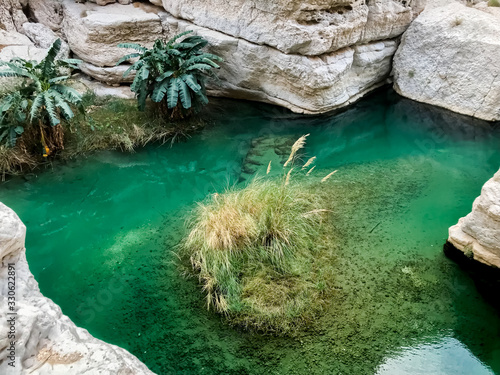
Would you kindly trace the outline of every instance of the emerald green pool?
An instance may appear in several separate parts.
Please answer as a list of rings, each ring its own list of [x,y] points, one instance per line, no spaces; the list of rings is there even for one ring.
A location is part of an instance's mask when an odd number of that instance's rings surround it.
[[[452,374],[500,374],[500,314],[477,291],[472,279],[442,253],[448,227],[468,213],[482,186],[500,167],[500,130],[489,124],[402,99],[391,91],[381,90],[344,111],[317,117],[300,116],[272,106],[226,100],[214,100],[209,113],[210,125],[184,143],[160,147],[155,144],[132,154],[104,152],[54,167],[35,176],[11,179],[0,186],[0,201],[14,209],[27,226],[27,259],[44,295],[54,300],[76,324],[89,330],[96,337],[128,349],[158,374],[345,374],[349,375]],[[268,160],[281,158],[289,142],[309,132],[306,155],[318,157],[319,173],[339,169],[332,182],[337,189],[338,211],[334,213],[338,243],[338,276],[334,301],[321,318],[307,331],[293,337],[274,337],[242,332],[226,325],[221,317],[205,310],[202,293],[194,280],[186,280],[178,274],[172,250],[182,235],[185,215],[193,203],[233,183],[242,183],[267,165]]]

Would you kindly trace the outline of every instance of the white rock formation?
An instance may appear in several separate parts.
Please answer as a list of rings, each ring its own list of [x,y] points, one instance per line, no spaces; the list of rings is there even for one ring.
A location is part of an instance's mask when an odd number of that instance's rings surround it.
[[[81,71],[89,76],[94,78],[101,82],[105,83],[109,85],[115,85],[121,83],[131,83],[135,76],[135,72],[131,72],[128,76],[124,78],[123,75],[130,65],[124,64],[118,66],[106,67],[98,67],[92,64],[86,62],[82,62],[79,67]]]
[[[27,374],[36,375],[92,375],[96,374],[107,375],[129,375],[154,374],[134,356],[122,348],[102,342],[89,334],[87,330],[77,327],[67,316],[63,315],[59,307],[40,293],[38,285],[30,271],[26,260],[24,244],[26,228],[14,212],[0,202],[0,373],[7,375]],[[15,289],[8,276],[10,263],[15,270]],[[9,290],[12,294],[14,289],[15,304],[8,305]],[[15,316],[14,325],[7,321]],[[15,338],[9,338],[8,334],[14,334]],[[15,368],[8,364],[13,363]],[[13,311],[8,306],[13,306]],[[17,315],[9,315],[13,312]]]
[[[65,0],[64,5],[64,29],[70,48],[86,63],[81,66],[85,73],[101,81],[111,84],[126,82],[119,76],[127,67],[114,67],[119,58],[130,51],[115,47],[120,42],[133,42],[151,46],[156,38],[163,36],[168,38],[182,31],[191,30],[208,39],[211,44],[210,51],[226,59],[219,73],[221,81],[219,85],[209,85],[209,94],[261,101],[281,105],[301,113],[322,113],[348,104],[385,82],[391,69],[391,60],[396,48],[396,40],[387,40],[350,46],[319,56],[306,56],[298,54],[286,54],[274,48],[254,43],[178,19],[157,7],[140,3],[129,5],[112,4],[102,7],[92,4],[77,4],[70,0]]]
[[[477,9],[455,2],[445,6],[428,8],[415,20],[404,34],[399,48],[394,58],[394,85],[397,92],[411,99],[446,108],[453,111],[490,121],[500,120],[500,64],[498,63],[500,55],[500,13],[483,3],[477,4]]]
[[[29,0],[28,4],[31,17],[39,23],[43,24],[48,27],[54,31],[60,30],[63,18],[63,14],[61,0]]]
[[[389,39],[400,35],[422,8],[424,2],[416,0],[397,1],[389,0],[378,0],[367,2],[360,0],[253,0],[163,0],[163,7],[175,17],[190,21],[197,25],[211,29],[258,44],[265,44],[286,53],[296,53],[304,55],[319,55],[360,43],[366,43],[374,40]]]
[[[47,55],[47,49],[36,47],[32,41],[26,36],[15,31],[7,31],[0,29],[0,61],[9,61],[15,57],[24,58],[22,59],[40,61]]]
[[[396,42],[392,40],[344,48],[338,51],[318,57],[311,57],[294,54],[285,54],[273,48],[248,42],[225,34],[194,25],[188,22],[179,20],[166,13],[161,14],[164,29],[171,35],[188,30],[192,30],[207,39],[211,46],[209,51],[226,59],[218,73],[221,80],[219,84],[212,83],[209,87],[209,93],[213,95],[227,96],[235,98],[255,100],[281,105],[299,113],[322,113],[348,104],[384,82],[391,69],[391,59],[396,49]]]
[[[24,23],[29,21],[28,20],[22,9],[26,2],[27,1],[15,0],[0,0],[0,30],[2,29],[6,31],[20,31]]]
[[[63,2],[64,12],[63,28],[65,35],[72,51],[87,62],[98,67],[112,67],[123,55],[134,51],[116,47],[118,43],[139,43],[150,47],[155,39],[162,36],[163,31],[159,17],[156,13],[161,10],[151,5],[134,5],[111,4],[103,7],[90,3],[76,3],[72,0],[67,0]],[[149,7],[145,11],[143,7]],[[157,12],[150,11],[150,8]]]
[[[500,268],[500,169],[491,180],[486,182],[482,189],[481,194],[473,203],[472,212],[459,220],[458,224],[450,227],[448,241],[458,249],[469,255],[473,255],[474,259],[488,265]]]
[[[26,36],[34,43],[37,48],[47,49],[48,50],[52,45],[59,37],[47,26],[40,23],[28,23],[23,24],[23,31]],[[68,58],[70,51],[68,44],[62,40],[61,49],[58,55],[58,58]]]

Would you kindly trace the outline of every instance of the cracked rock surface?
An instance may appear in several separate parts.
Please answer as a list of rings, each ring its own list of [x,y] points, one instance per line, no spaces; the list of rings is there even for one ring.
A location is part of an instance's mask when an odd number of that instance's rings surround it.
[[[444,6],[428,7],[411,25],[402,37],[400,46],[394,58],[394,85],[397,92],[411,99],[442,107],[456,112],[489,121],[500,121],[500,67],[498,60],[500,53],[500,8],[488,7],[483,1],[472,7],[455,2]]]

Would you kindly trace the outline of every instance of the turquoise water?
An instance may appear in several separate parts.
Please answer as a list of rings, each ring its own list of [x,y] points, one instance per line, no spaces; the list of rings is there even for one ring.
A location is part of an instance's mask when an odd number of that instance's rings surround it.
[[[500,131],[494,126],[402,99],[384,89],[339,113],[315,117],[295,115],[273,106],[215,99],[208,114],[210,126],[187,141],[170,147],[149,146],[135,153],[104,152],[60,165],[37,175],[11,179],[0,186],[0,200],[15,210],[27,226],[27,258],[43,293],[54,300],[73,321],[97,337],[130,350],[159,374],[500,374],[500,315],[477,291],[471,278],[441,253],[448,227],[469,212],[482,186],[500,166]],[[338,246],[336,293],[329,310],[307,331],[295,337],[274,337],[242,332],[227,326],[221,317],[205,310],[202,295],[194,280],[186,280],[178,274],[172,249],[182,236],[185,213],[194,202],[233,183],[241,183],[267,166],[268,159],[281,160],[291,141],[308,132],[307,156],[316,155],[322,170],[339,169],[334,179]]]

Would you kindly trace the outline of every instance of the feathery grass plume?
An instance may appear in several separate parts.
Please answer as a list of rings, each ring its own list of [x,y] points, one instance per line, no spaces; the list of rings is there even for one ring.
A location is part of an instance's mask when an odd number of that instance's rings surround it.
[[[326,303],[324,292],[316,288],[316,283],[311,283],[311,278],[321,277],[317,275],[309,276],[310,269],[307,265],[317,261],[316,257],[323,248],[314,250],[324,219],[322,215],[313,211],[325,204],[321,196],[299,184],[292,184],[285,190],[281,179],[255,178],[244,189],[230,188],[216,197],[212,195],[195,207],[188,222],[188,234],[179,245],[178,255],[186,268],[188,274],[196,275],[206,296],[207,307],[225,315],[231,323],[254,329],[277,333],[295,329],[310,319],[311,314]],[[298,278],[296,272],[307,274],[305,278]]]
[[[292,167],[288,172],[286,176],[285,186],[287,186],[289,183],[290,178],[291,174],[291,172],[292,172],[294,168]]]
[[[304,146],[306,139],[310,134],[307,134],[302,136],[293,144],[291,152],[288,159],[287,160],[284,165],[284,167],[287,167],[290,162],[292,162],[298,150],[302,149]]]
[[[316,156],[312,157],[305,163],[301,169],[303,170],[310,166],[316,159]]]
[[[266,174],[269,174],[271,170],[271,160],[268,165]]]
[[[328,180],[331,176],[337,172],[337,170],[336,170],[332,172],[326,176],[320,181],[323,182],[324,182]]]
[[[313,166],[306,174],[306,176],[309,176],[311,172],[315,169],[316,166]]]

